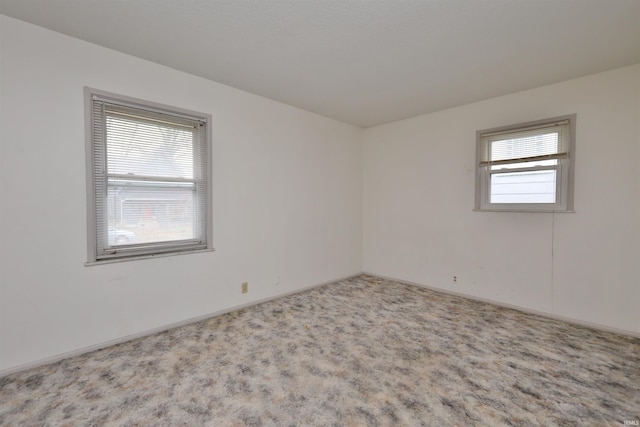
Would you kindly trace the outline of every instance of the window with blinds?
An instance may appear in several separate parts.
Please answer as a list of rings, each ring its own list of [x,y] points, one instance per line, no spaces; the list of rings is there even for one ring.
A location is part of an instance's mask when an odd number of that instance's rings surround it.
[[[89,113],[88,167],[91,171],[89,187],[89,261],[96,261],[189,251],[210,249],[210,202],[209,198],[210,172],[209,156],[210,148],[210,116],[88,89],[86,93]]]
[[[571,115],[517,125],[478,131],[477,138],[476,210],[539,211],[571,211],[573,207],[573,186],[575,115]]]

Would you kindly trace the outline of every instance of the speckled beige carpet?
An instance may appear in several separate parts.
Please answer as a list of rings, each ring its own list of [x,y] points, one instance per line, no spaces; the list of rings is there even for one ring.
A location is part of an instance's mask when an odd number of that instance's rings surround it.
[[[580,426],[623,425],[640,419],[640,340],[576,326],[399,283],[366,276],[360,276],[77,357],[5,377],[0,379],[0,424],[6,426],[446,426]]]

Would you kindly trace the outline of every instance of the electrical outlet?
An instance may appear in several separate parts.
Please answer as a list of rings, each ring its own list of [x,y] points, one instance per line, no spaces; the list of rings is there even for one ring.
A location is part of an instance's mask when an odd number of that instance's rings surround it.
[[[457,276],[454,275],[453,278],[453,283],[457,283],[456,284],[458,283],[458,279]]]
[[[243,294],[248,292],[248,282],[243,282],[241,286],[241,291]]]

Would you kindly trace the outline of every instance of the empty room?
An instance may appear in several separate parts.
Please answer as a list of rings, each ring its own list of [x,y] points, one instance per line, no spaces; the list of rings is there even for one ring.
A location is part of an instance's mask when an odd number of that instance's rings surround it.
[[[0,426],[591,426],[640,425],[640,0],[0,0]]]

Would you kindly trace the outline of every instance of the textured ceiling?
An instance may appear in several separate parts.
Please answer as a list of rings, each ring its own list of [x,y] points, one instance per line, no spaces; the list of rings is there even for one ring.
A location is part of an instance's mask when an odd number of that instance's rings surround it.
[[[142,58],[362,127],[367,127],[640,62],[640,0],[134,0],[0,0],[0,13]]]

